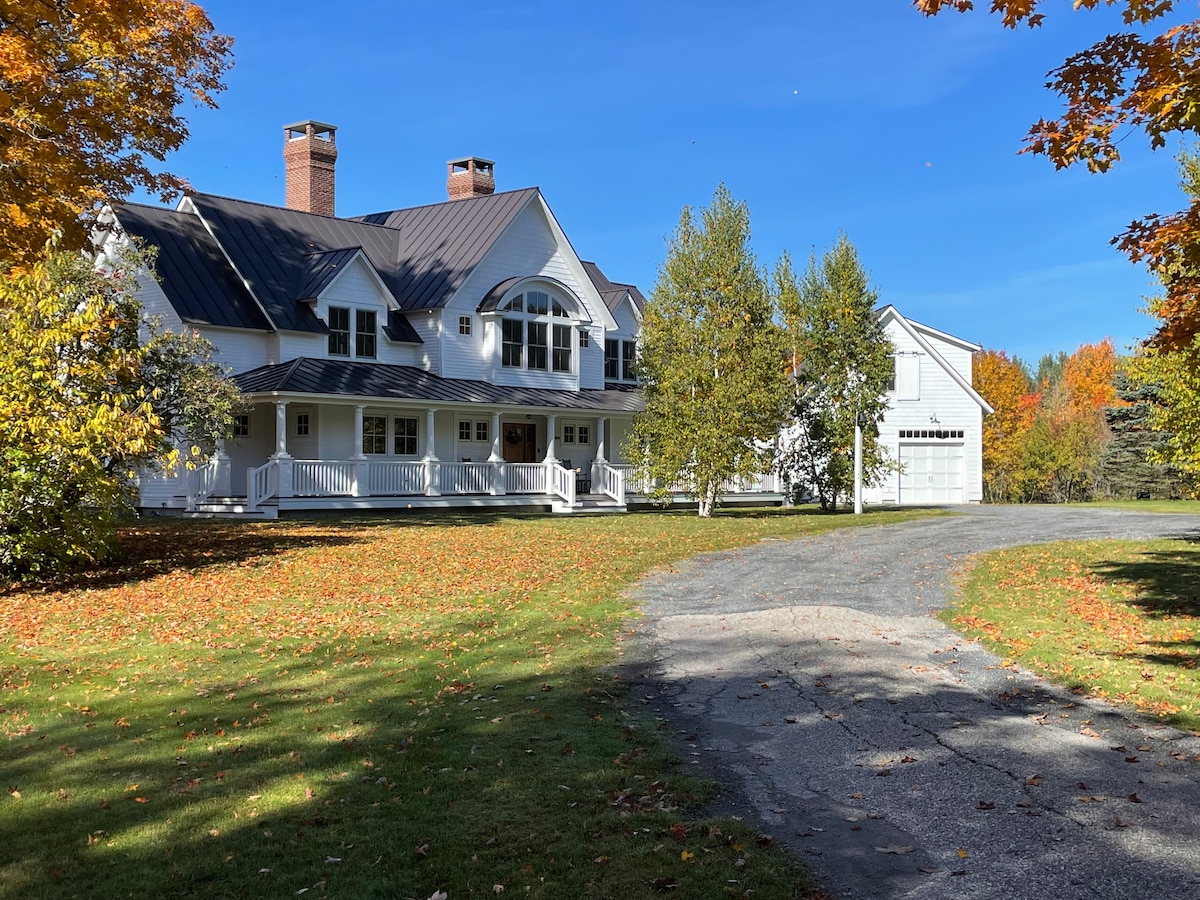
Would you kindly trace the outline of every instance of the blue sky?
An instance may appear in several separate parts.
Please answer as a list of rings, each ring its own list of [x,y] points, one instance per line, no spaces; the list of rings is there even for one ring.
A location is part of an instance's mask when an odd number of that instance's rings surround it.
[[[981,12],[924,19],[904,0],[729,2],[718,0],[614,0],[587,4],[569,0],[451,4],[421,1],[200,0],[219,30],[234,37],[235,64],[217,110],[187,110],[192,139],[167,165],[203,192],[283,204],[282,125],[309,118],[338,125],[337,210],[352,215],[443,200],[446,160],[472,154],[495,160],[498,191],[539,185],[581,258],[596,260],[610,277],[651,290],[682,207],[706,205],[721,181],[750,206],[754,252],[767,267],[787,248],[800,265],[847,232],[881,296],[912,319],[1034,362],[1041,355],[1112,336],[1120,349],[1149,333],[1154,323],[1139,312],[1154,283],[1108,243],[1137,216],[1182,207],[1173,158],[1177,145],[1151,154],[1141,133],[1122,143],[1123,161],[1106,175],[1056,170],[1045,158],[1016,154],[1032,121],[1057,114],[1060,100],[1044,88],[1045,72],[1121,24],[1112,12],[1073,13],[1067,4],[1049,4],[1044,28],[1009,31]]]

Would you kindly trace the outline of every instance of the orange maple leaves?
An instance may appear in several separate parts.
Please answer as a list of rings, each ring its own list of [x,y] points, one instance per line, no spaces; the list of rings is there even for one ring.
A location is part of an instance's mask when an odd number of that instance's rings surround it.
[[[67,246],[82,246],[82,215],[107,199],[124,197],[137,186],[162,195],[179,191],[184,183],[172,175],[151,171],[146,159],[161,161],[187,138],[186,120],[175,111],[187,100],[211,108],[230,60],[231,38],[217,34],[203,9],[183,0],[51,0],[41,3],[0,3],[0,226],[5,236],[0,263],[24,263],[38,254],[49,236],[61,230]]]

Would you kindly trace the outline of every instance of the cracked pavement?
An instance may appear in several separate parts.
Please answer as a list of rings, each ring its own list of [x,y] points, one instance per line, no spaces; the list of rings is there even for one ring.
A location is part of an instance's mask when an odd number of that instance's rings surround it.
[[[715,812],[745,816],[803,858],[824,887],[836,898],[1157,898],[1200,898],[1200,739],[1061,690],[1003,662],[932,617],[954,594],[953,578],[971,554],[1001,547],[1065,539],[1179,537],[1200,540],[1200,517],[1082,508],[973,506],[956,515],[876,527],[854,528],[794,541],[764,541],[750,548],[701,556],[643,580],[633,591],[645,614],[626,650],[626,674],[637,697],[661,715],[678,736],[678,751],[723,786]]]

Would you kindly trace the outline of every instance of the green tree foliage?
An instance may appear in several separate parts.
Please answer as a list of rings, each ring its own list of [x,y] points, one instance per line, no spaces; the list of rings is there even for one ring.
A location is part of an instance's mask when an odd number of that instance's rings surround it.
[[[1200,333],[1190,338],[1171,344],[1153,339],[1144,342],[1131,362],[1129,373],[1133,387],[1155,391],[1155,402],[1148,410],[1148,421],[1151,428],[1162,435],[1161,442],[1150,450],[1150,459],[1156,463],[1174,465],[1187,476],[1194,478],[1200,474]],[[1182,151],[1177,158],[1180,175],[1180,186],[1195,208],[1200,208],[1200,154],[1193,148]],[[1178,280],[1200,283],[1200,278],[1189,263],[1185,261],[1160,269],[1157,274],[1169,298],[1173,293],[1173,283]],[[1165,301],[1163,296],[1150,299],[1148,310],[1152,315],[1163,316],[1156,308]]]
[[[139,468],[180,463],[174,439],[186,434],[201,442],[187,449],[188,460],[198,460],[215,439],[226,434],[238,409],[238,392],[212,360],[209,346],[197,337],[163,332],[145,319],[134,295],[138,284],[128,273],[148,267],[150,259],[133,255],[111,270],[97,271],[89,261],[76,254],[55,251],[25,272],[0,275],[0,404],[0,548],[0,573],[14,575],[46,573],[94,562],[111,551],[115,525],[131,503],[133,481]]]
[[[839,498],[853,491],[853,453],[856,414],[865,417],[863,436],[863,481],[868,485],[890,467],[886,453],[877,440],[878,424],[887,410],[887,387],[894,374],[893,348],[874,309],[878,297],[852,243],[843,233],[818,262],[814,255],[798,284],[786,254],[775,271],[774,285],[791,350],[794,379],[789,421],[780,440],[778,468],[794,494],[815,493],[823,509],[835,510]]]
[[[764,449],[777,434],[787,393],[784,352],[766,282],[749,247],[749,209],[722,185],[717,189],[711,205],[697,215],[685,207],[642,320],[637,366],[647,408],[636,417],[625,451],[642,475],[655,484],[660,495],[677,486],[698,500],[700,517],[712,516],[722,484],[761,473],[769,466]]]
[[[1151,421],[1153,413],[1161,404],[1161,386],[1154,384],[1137,382],[1120,372],[1116,382],[1117,395],[1124,404],[1105,408],[1104,415],[1112,435],[1101,462],[1101,474],[1109,495],[1119,499],[1176,499],[1191,492],[1178,468],[1170,464],[1154,462],[1164,456],[1170,435],[1152,430]]]

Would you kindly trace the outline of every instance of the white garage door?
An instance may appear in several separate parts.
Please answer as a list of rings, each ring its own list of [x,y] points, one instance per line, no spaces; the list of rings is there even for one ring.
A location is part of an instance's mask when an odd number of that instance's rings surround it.
[[[904,504],[960,504],[964,502],[964,448],[962,444],[938,443],[900,444],[899,449],[899,460],[903,467],[900,477],[900,490],[899,503]]]

